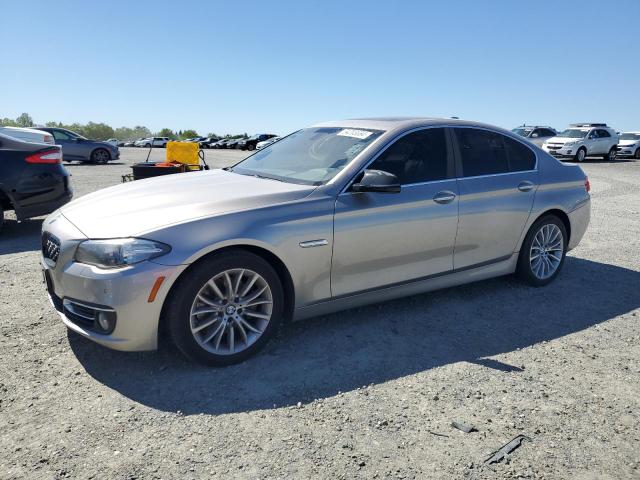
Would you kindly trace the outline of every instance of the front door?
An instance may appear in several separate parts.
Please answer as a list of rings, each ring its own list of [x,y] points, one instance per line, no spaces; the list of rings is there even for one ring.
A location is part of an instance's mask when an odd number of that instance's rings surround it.
[[[451,271],[453,267],[453,254],[458,218],[458,191],[454,173],[453,158],[449,150],[445,128],[427,128],[407,134],[388,147],[368,168],[386,171],[397,176],[402,186],[400,193],[356,193],[348,190],[337,197],[335,206],[333,255],[331,279],[332,295],[337,297],[427,277]]]
[[[520,142],[499,133],[483,129],[460,127],[454,129],[459,173],[459,223],[454,256],[454,266],[457,271],[507,259],[514,253],[530,213],[538,183],[538,173],[536,169],[536,156],[532,149]]]
[[[56,143],[62,147],[62,154],[65,161],[83,159],[84,155],[82,154],[84,149],[77,138],[72,136],[61,130],[52,130],[52,133]]]

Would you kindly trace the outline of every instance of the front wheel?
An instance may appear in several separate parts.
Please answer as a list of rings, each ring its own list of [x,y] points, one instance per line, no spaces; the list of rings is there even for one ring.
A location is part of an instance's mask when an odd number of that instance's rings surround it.
[[[522,245],[518,260],[517,273],[519,277],[532,286],[544,286],[554,280],[562,268],[565,258],[568,239],[565,225],[559,218],[553,215],[547,215],[536,221],[530,229]]]
[[[574,157],[577,162],[582,162],[585,160],[586,156],[586,150],[582,147],[580,148],[579,148]]]
[[[222,366],[240,362],[255,353],[267,343],[282,322],[284,297],[282,285],[277,274],[271,265],[261,257],[248,252],[237,250],[217,255],[198,264],[181,280],[168,302],[167,319],[172,339],[176,345],[188,358],[209,366]]]
[[[637,148],[635,152],[634,157],[636,159],[640,159],[640,148]]]
[[[611,162],[615,160],[616,156],[617,150],[616,146],[613,146],[606,155],[603,156],[604,160],[609,161]]]
[[[110,156],[108,152],[104,149],[98,149],[91,153],[91,160],[93,163],[100,164],[105,164],[110,160]]]

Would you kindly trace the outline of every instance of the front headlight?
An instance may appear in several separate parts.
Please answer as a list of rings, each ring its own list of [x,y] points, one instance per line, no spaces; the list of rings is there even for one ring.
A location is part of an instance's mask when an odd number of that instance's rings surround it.
[[[75,255],[75,260],[78,262],[97,266],[103,268],[114,268],[131,265],[158,257],[166,254],[170,252],[171,247],[162,243],[144,239],[132,238],[125,238],[121,239],[93,240],[84,241],[78,245]]]
[[[566,147],[575,145],[578,142],[574,141],[571,141],[573,142],[567,142],[563,145]]]

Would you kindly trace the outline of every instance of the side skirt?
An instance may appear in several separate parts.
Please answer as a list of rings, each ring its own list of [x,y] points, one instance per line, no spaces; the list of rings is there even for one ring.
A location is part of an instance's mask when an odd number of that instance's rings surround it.
[[[333,299],[312,305],[296,308],[293,315],[293,320],[295,321],[357,307],[384,302],[395,299],[465,284],[514,273],[517,265],[518,253],[514,253],[513,255],[504,260],[470,269],[459,271],[454,271],[450,273],[383,288]]]

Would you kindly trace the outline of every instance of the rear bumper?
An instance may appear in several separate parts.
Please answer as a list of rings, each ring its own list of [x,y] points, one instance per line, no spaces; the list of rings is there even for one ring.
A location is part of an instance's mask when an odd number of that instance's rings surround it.
[[[590,219],[591,212],[590,199],[588,199],[572,211],[568,213],[571,229],[570,238],[568,246],[568,250],[575,248],[581,241],[587,229]]]

